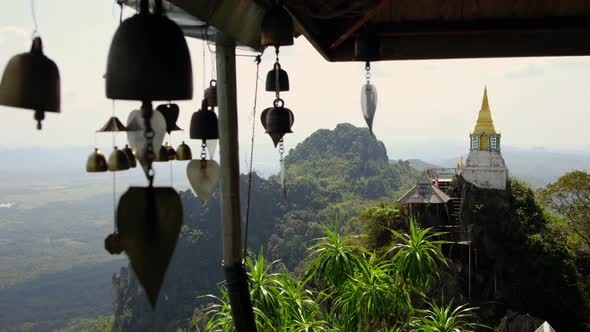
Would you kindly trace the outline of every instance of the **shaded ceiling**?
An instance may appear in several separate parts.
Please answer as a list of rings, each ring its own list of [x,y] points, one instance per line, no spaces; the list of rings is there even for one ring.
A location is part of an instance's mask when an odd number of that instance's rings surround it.
[[[369,0],[362,1],[346,0],[282,0],[284,5],[294,18],[297,33],[305,36],[322,56],[330,61],[364,61],[364,56],[355,55],[355,39],[359,36],[369,36],[376,52],[374,61],[383,60],[465,58],[493,57],[590,55],[590,1],[586,0]],[[199,32],[185,20],[191,17],[197,26],[205,22],[234,37],[243,45],[259,50],[260,23],[265,11],[269,6],[270,0],[168,0],[175,5],[169,15],[174,19],[185,22],[183,29],[188,36],[199,37]]]

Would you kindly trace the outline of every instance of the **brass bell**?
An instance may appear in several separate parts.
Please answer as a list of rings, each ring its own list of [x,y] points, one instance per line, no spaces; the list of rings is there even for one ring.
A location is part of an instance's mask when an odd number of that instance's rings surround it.
[[[6,67],[0,85],[0,105],[29,109],[36,111],[34,117],[37,122],[37,129],[41,129],[41,122],[44,118],[44,112],[60,112],[60,79],[58,67],[54,62],[43,54],[42,45],[42,41],[40,37],[34,37],[30,52],[19,54],[11,58]]]
[[[178,131],[183,129],[178,127],[176,123],[178,119],[179,113],[179,108],[177,104],[170,103],[168,104],[163,104],[156,107],[156,110],[160,112],[163,116],[166,122],[166,130],[169,134],[173,131]]]
[[[132,149],[126,144],[124,149],[123,150],[126,154],[128,158],[129,162],[129,167],[131,168],[135,168],[137,165],[137,163],[135,155]]]
[[[156,150],[154,162],[168,162],[169,160],[168,155],[168,151],[165,146],[161,146],[158,152]]]
[[[149,101],[158,100],[187,100],[192,98],[193,90],[191,59],[185,38],[179,26],[162,13],[162,0],[156,0],[156,6],[153,14],[149,12],[149,0],[141,0],[139,13],[127,19],[120,24],[114,36],[109,50],[106,75],[106,97],[113,99]]]
[[[166,142],[165,145],[165,147],[167,151],[168,160],[176,160],[177,158],[176,152],[173,147]]]
[[[294,28],[292,19],[289,13],[281,6],[277,4],[273,4],[271,8],[267,10],[263,18],[261,26],[261,47],[276,46],[274,47],[293,45]]]
[[[276,86],[278,81],[279,88],[278,91],[289,91],[289,78],[287,72],[281,68],[280,64],[278,62],[274,64],[274,68],[267,73],[266,80],[266,91],[273,92],[278,90]]]
[[[90,155],[87,160],[86,169],[87,172],[106,172],[108,168],[107,167],[107,163],[105,158],[102,152],[97,148],[95,148],[94,152],[90,154]]]
[[[202,103],[202,108],[198,111],[193,114],[191,119],[190,128],[190,139],[199,139],[203,140],[214,139],[219,139],[218,123],[217,116],[213,110],[207,110],[207,104],[206,99],[204,99]]]
[[[217,97],[216,80],[211,80],[210,83],[209,87],[206,88],[204,92],[204,96],[207,101],[207,105],[212,108],[218,106]]]
[[[177,160],[181,160],[183,161],[188,160],[192,160],[192,152],[189,146],[183,141],[177,148],[176,150]]]
[[[109,118],[109,119],[104,126],[100,128],[97,132],[114,132],[127,131],[127,129],[121,122],[118,118],[113,116],[113,117]]]
[[[294,116],[290,109],[284,107],[284,103],[281,99],[277,99],[274,103],[274,107],[265,109],[263,112],[262,116],[264,116],[263,123],[265,127],[266,131],[271,137],[276,148],[278,143],[286,133],[292,133],[291,128],[294,122]]]
[[[112,152],[109,157],[108,164],[108,170],[111,171],[119,171],[126,170],[130,168],[129,163],[129,159],[127,155],[124,151],[120,150],[116,147],[115,146]]]

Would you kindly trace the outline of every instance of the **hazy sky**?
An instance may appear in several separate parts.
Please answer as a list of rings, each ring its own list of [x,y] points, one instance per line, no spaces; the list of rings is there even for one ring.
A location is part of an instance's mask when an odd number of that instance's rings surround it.
[[[468,150],[468,134],[473,129],[482,98],[483,88],[487,85],[495,127],[502,132],[504,145],[520,147],[542,147],[588,150],[590,113],[590,57],[569,57],[565,58],[533,58],[384,62],[373,64],[373,83],[377,86],[379,101],[374,126],[377,137],[384,141],[392,158],[408,158],[427,149],[434,151],[441,145],[454,146],[457,151]],[[91,147],[94,143],[94,133],[112,113],[112,102],[105,98],[103,75],[111,39],[118,22],[118,8],[110,0],[37,0],[38,27],[45,45],[45,53],[59,65],[62,81],[62,114],[46,114],[43,131],[36,131],[32,111],[0,107],[0,146],[6,147],[75,145]],[[286,136],[287,147],[292,147],[318,128],[333,128],[337,123],[347,122],[360,126],[365,126],[360,109],[360,89],[364,81],[364,63],[330,63],[325,61],[302,36],[292,47],[282,50],[281,63],[290,75],[291,91],[283,94],[286,104],[295,114],[294,133]],[[3,9],[0,13],[0,67],[4,67],[11,56],[29,49],[31,33],[33,29],[29,1],[0,0]],[[245,155],[249,142],[256,67],[251,58],[238,58],[238,86],[241,154]],[[194,101],[181,103],[180,127],[188,129],[191,114],[200,106],[203,70],[209,80],[211,69],[210,55],[207,50],[203,69],[202,41],[188,40],[193,62],[195,86]],[[263,91],[264,77],[273,64],[273,54],[266,54],[261,65],[256,147],[257,156],[268,156],[274,153],[270,139],[264,134],[258,118],[262,109],[271,105],[274,94]],[[116,114],[125,122],[129,111],[138,107],[139,103],[115,102]],[[109,149],[111,138],[109,134],[98,135],[98,145]],[[185,134],[174,134],[172,140],[174,145],[178,144]],[[116,139],[121,143],[127,138],[120,134]],[[194,149],[199,143],[192,141]]]

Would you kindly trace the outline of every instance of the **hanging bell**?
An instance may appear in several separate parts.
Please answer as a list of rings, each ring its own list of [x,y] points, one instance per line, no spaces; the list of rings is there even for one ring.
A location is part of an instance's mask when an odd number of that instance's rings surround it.
[[[155,157],[154,161],[157,162],[168,162],[169,160],[168,155],[168,151],[165,146],[161,146],[159,150],[155,152]]]
[[[217,116],[213,110],[207,110],[207,102],[205,98],[202,103],[201,109],[193,114],[191,119],[190,128],[190,138],[193,139],[207,140],[212,139],[219,139],[218,123]]]
[[[124,149],[123,150],[126,154],[128,158],[130,168],[135,168],[137,165],[137,163],[135,155],[132,149],[126,144]]]
[[[106,172],[108,168],[107,167],[107,163],[105,158],[102,152],[97,148],[95,148],[94,152],[90,154],[90,155],[87,160],[86,167],[86,171],[89,172]]]
[[[0,85],[0,105],[29,109],[36,111],[34,117],[37,121],[37,129],[41,129],[41,122],[44,118],[44,112],[60,112],[60,80],[58,67],[54,62],[43,54],[42,47],[42,41],[40,37],[34,37],[30,52],[19,54],[11,58],[6,67]]]
[[[176,160],[177,158],[176,152],[173,147],[166,142],[165,145],[165,147],[167,151],[168,160]]]
[[[291,16],[283,7],[277,4],[273,4],[271,8],[267,10],[263,18],[261,26],[261,47],[276,46],[274,47],[293,45],[294,26]]]
[[[284,107],[284,103],[281,98],[274,101],[274,107],[265,109],[262,115],[264,116],[263,125],[265,125],[266,133],[268,133],[271,137],[275,146],[276,147],[279,142],[286,133],[292,133],[291,128],[294,122],[294,116],[290,109]]]
[[[115,146],[112,152],[109,157],[108,164],[108,170],[111,171],[119,171],[126,170],[130,168],[129,163],[129,159],[127,155],[124,151],[120,150],[116,147]]]
[[[166,130],[169,134],[173,131],[178,131],[183,129],[178,127],[176,123],[178,119],[179,113],[179,108],[177,104],[170,103],[168,104],[163,104],[156,107],[156,110],[160,112],[163,116],[165,120],[166,124]]]
[[[212,108],[218,106],[217,97],[216,80],[211,80],[210,83],[209,87],[206,88],[204,92],[204,96],[207,101],[207,105]]]
[[[187,100],[192,98],[193,90],[191,59],[185,38],[179,26],[162,13],[162,0],[156,0],[156,6],[153,15],[149,10],[149,0],[141,0],[139,13],[127,19],[120,24],[114,36],[109,50],[106,75],[106,97],[113,99],[149,101],[158,100]]]
[[[116,132],[127,131],[127,129],[121,122],[118,118],[113,116],[113,117],[109,118],[109,119],[104,126],[100,128],[97,132]]]
[[[189,146],[183,141],[177,148],[176,151],[177,160],[183,161],[188,160],[192,160],[192,152]]]
[[[287,72],[281,68],[281,65],[277,62],[276,62],[273,69],[268,72],[266,78],[266,91],[271,92],[277,91],[277,80],[279,85],[278,90],[282,92],[285,91],[289,91],[289,78]]]

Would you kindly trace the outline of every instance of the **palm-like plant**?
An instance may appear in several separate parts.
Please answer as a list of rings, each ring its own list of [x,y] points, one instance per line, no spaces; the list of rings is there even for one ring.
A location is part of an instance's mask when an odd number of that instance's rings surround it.
[[[315,260],[310,264],[306,273],[309,279],[321,280],[326,287],[337,287],[352,277],[356,268],[360,266],[364,258],[361,253],[363,249],[350,245],[350,238],[346,237],[341,237],[337,229],[333,232],[329,227],[323,226],[324,231],[326,236],[318,239],[320,241],[309,248],[315,256]]]
[[[432,301],[426,301],[430,308],[425,310],[417,310],[421,315],[415,318],[410,322],[410,326],[414,329],[410,331],[421,332],[475,332],[474,327],[479,327],[490,328],[484,325],[468,322],[472,317],[472,311],[476,310],[476,307],[469,307],[465,305],[458,306],[453,309],[453,300],[447,305],[438,305]]]
[[[263,313],[270,323],[269,328],[275,327],[280,324],[281,295],[279,289],[280,283],[279,274],[269,272],[276,261],[266,264],[264,260],[263,251],[261,250],[256,260],[252,260],[250,257],[246,257],[246,265],[249,271],[248,274],[250,281],[250,294],[253,306],[258,310]]]
[[[410,218],[410,230],[409,234],[401,234],[391,229],[390,230],[394,237],[401,241],[394,245],[387,253],[396,252],[391,262],[393,264],[392,268],[400,273],[406,283],[417,290],[422,291],[427,290],[430,286],[433,279],[439,276],[439,265],[447,266],[447,262],[440,248],[441,245],[447,243],[447,241],[435,239],[445,233],[440,232],[432,233],[431,228],[423,229],[417,228],[414,218]]]
[[[372,255],[369,260],[358,266],[353,278],[344,283],[337,291],[333,309],[335,313],[345,326],[345,330],[374,331],[391,317],[402,318],[411,308],[411,302],[408,294],[399,284],[388,270],[386,263],[377,263]]]

